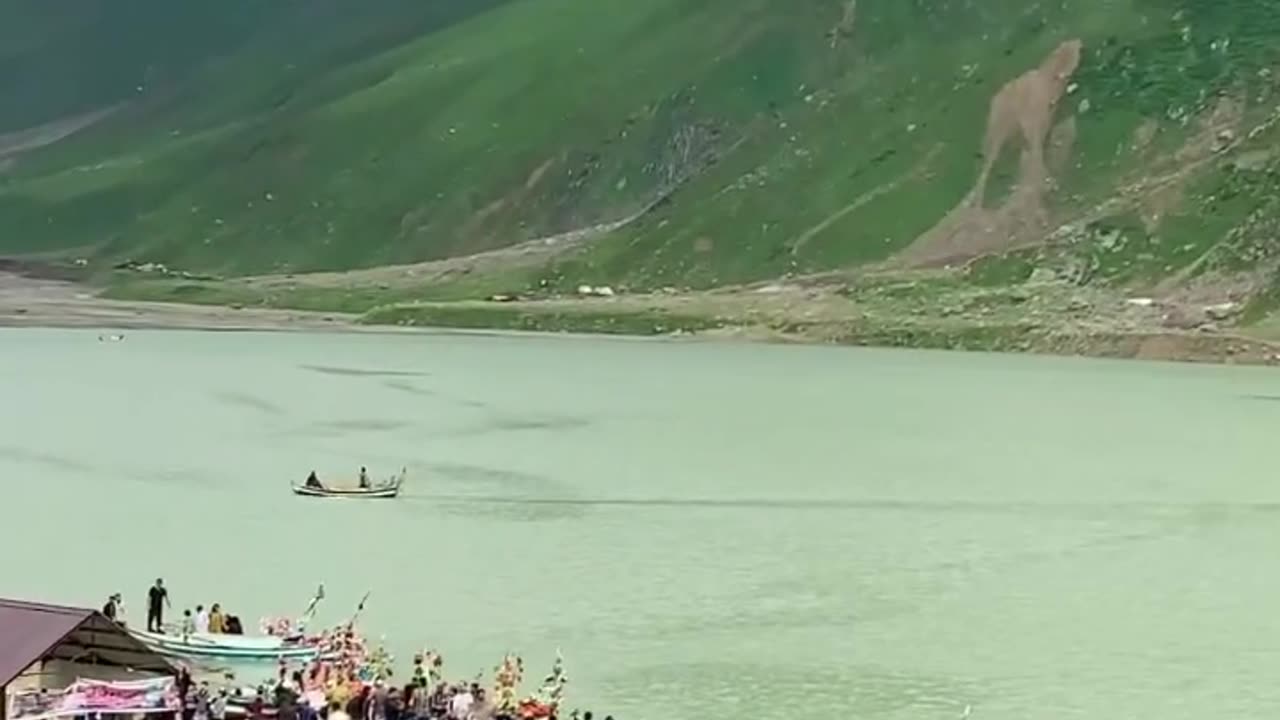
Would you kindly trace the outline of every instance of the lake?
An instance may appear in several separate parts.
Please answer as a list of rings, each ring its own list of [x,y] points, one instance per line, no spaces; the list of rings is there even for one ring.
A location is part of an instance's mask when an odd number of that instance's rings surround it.
[[[1273,370],[1017,356],[502,335],[130,332],[123,343],[98,343],[96,331],[0,330],[0,470],[3,474],[0,595],[99,606],[111,591],[124,592],[128,617],[141,622],[146,587],[163,575],[177,608],[218,602],[253,626],[261,615],[298,613],[321,580],[328,588],[321,619],[339,622],[370,592],[362,626],[372,636],[384,635],[401,661],[424,646],[442,651],[450,677],[489,673],[508,649],[524,655],[528,690],[564,652],[572,704],[623,718],[957,718],[971,704],[974,719],[1263,717],[1280,707],[1280,573],[1280,490],[1274,466],[1280,433],[1280,377]],[[353,481],[362,464],[377,478],[408,467],[405,497],[387,503],[295,498],[288,488],[314,468],[323,479]]]

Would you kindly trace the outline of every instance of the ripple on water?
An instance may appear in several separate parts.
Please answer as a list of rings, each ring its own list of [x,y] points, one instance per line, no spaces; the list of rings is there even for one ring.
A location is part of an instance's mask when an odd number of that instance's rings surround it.
[[[383,378],[392,377],[427,377],[429,373],[421,371],[392,370],[388,369],[329,366],[301,364],[299,368],[322,374],[334,376]]]
[[[870,718],[926,720],[933,718],[959,719],[967,706],[977,704],[986,691],[983,684],[972,679],[900,672],[854,661],[836,666],[797,667],[771,663],[766,655],[753,662],[722,660],[654,665],[635,668],[625,676],[610,676],[605,683],[611,695],[627,698],[656,698],[682,705],[682,716],[711,718],[792,717]],[[653,707],[637,701],[616,715],[653,718]]]

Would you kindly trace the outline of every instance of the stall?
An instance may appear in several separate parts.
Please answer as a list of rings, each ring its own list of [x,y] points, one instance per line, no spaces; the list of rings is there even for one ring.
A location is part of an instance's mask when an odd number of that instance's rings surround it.
[[[133,637],[122,627],[95,610],[13,600],[0,599],[0,720],[10,720],[12,701],[19,696],[30,698],[36,691],[47,703],[56,697],[65,697],[70,704],[89,694],[98,697],[105,695],[127,696],[132,687],[147,689],[146,681],[173,676],[177,671],[168,660]],[[86,692],[86,683],[117,688],[109,691]]]

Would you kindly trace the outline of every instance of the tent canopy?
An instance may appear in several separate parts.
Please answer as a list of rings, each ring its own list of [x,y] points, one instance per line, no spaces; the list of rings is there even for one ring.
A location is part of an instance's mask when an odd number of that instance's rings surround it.
[[[52,660],[120,667],[146,672],[173,673],[175,668],[167,659],[145,646],[122,627],[95,610],[11,600],[0,599],[0,687],[5,686],[37,662]]]

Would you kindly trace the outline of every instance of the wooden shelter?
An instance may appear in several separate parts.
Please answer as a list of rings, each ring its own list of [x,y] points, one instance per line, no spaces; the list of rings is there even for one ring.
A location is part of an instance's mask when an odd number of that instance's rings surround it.
[[[92,676],[95,669],[172,675],[176,670],[169,660],[144,645],[122,627],[95,610],[12,600],[0,599],[0,720],[5,720],[8,709],[8,687],[16,679],[33,671],[42,672],[47,665],[55,662],[72,667],[82,676]]]

